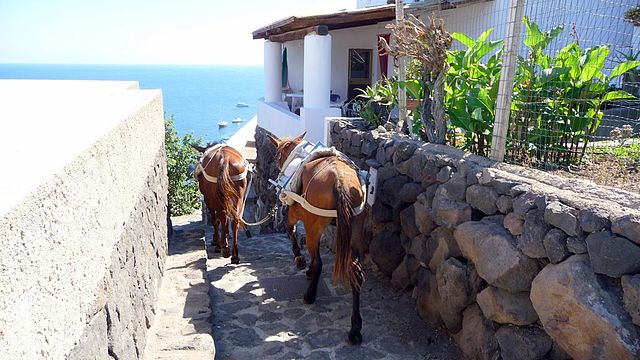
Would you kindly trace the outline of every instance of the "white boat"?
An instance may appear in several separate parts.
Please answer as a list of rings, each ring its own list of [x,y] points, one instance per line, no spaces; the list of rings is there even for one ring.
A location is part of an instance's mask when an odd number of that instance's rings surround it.
[[[242,102],[238,102],[236,105],[236,107],[247,107],[250,106],[246,103]]]
[[[225,121],[219,121],[218,124],[219,127],[224,127],[228,125],[229,124]]]
[[[233,123],[239,123],[244,121],[240,118],[238,117],[232,120]]]

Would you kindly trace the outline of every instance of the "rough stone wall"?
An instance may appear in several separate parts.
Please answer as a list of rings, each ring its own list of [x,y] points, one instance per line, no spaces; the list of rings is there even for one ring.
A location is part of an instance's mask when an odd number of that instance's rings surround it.
[[[255,134],[256,160],[256,175],[252,184],[259,199],[255,214],[256,220],[262,219],[278,201],[269,181],[269,179],[276,179],[279,173],[279,169],[276,160],[276,149],[267,136],[267,134],[272,134],[267,130],[257,125]],[[286,212],[284,208],[274,219],[267,222],[261,226],[261,232],[269,233],[274,232],[280,232],[285,230]]]
[[[158,156],[156,164],[148,175],[144,189],[129,219],[124,225],[123,233],[111,254],[111,265],[100,285],[93,314],[81,338],[68,356],[69,360],[102,359],[141,359],[146,343],[146,334],[152,323],[156,312],[155,307],[167,253],[166,218],[167,191],[166,160],[164,149]]]
[[[378,269],[389,276],[396,288],[412,292],[418,315],[428,322],[443,326],[452,334],[467,357],[481,359],[591,359],[631,359],[640,357],[640,195],[621,190],[599,187],[590,182],[572,181],[533,170],[494,162],[442,145],[427,144],[388,132],[364,131],[343,121],[331,124],[331,143],[363,167],[377,169],[377,199],[370,212],[371,233],[368,256]]]
[[[77,135],[82,146],[77,154],[69,154],[69,162],[48,158],[48,148],[42,148],[37,156],[24,163],[36,172],[38,163],[57,160],[59,165],[18,204],[0,217],[0,358],[51,359],[78,358],[87,359],[134,359],[140,357],[144,346],[146,329],[151,321],[167,247],[166,204],[167,180],[164,147],[164,121],[161,92],[156,90],[114,89],[110,93],[88,92],[87,98],[104,105],[110,126],[103,132],[88,132],[88,136]],[[85,120],[89,125],[94,119],[89,114]]]

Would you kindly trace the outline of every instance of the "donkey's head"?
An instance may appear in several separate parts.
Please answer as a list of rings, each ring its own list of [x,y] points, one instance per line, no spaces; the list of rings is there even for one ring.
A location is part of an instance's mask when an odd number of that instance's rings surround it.
[[[215,141],[217,142],[213,142],[209,143],[203,147],[198,144],[194,143],[191,143],[190,146],[201,153],[203,153],[208,149],[213,146],[217,145],[219,142]]]
[[[294,138],[279,138],[270,134],[266,135],[276,148],[276,160],[278,164],[278,168],[282,169],[283,166],[288,157],[295,148],[295,147],[301,143],[305,136],[306,132]]]

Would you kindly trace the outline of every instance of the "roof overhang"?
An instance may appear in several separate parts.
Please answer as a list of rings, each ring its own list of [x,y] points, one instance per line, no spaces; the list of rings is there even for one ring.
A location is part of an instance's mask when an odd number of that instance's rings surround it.
[[[278,21],[254,31],[253,36],[254,39],[266,39],[276,42],[282,42],[301,39],[307,34],[311,32],[316,31],[318,26],[325,26],[330,30],[335,30],[376,24],[381,22],[390,21],[395,19],[395,4],[352,10],[344,10],[328,14],[305,16],[291,16]]]
[[[303,16],[290,16],[258,29],[252,33],[254,39],[264,39],[276,42],[283,42],[302,39],[306,35],[312,32],[325,34],[327,31],[364,26],[395,20],[395,4],[349,10],[342,10],[337,12],[326,14]],[[483,2],[488,2],[494,0],[425,0],[404,5],[405,12],[417,14],[432,11],[450,10],[462,6]]]

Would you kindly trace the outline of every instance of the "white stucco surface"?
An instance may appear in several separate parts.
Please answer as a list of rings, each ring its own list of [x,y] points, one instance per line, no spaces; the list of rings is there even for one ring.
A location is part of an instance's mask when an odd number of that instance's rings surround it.
[[[130,217],[162,150],[164,135],[162,98],[160,90],[139,90],[136,82],[0,81],[2,128],[0,144],[0,163],[4,164],[0,181],[0,350],[0,358],[14,359],[25,358],[63,359],[75,345],[93,314],[98,311],[105,301],[101,284],[110,265],[111,253],[122,234],[124,225]]]
[[[60,170],[83,150],[100,138],[129,116],[143,104],[158,96],[158,90],[138,90],[138,83],[134,81],[73,81],[31,80],[0,80],[0,112],[1,116],[0,155],[5,176],[0,177],[0,215],[4,214],[38,186]]]

